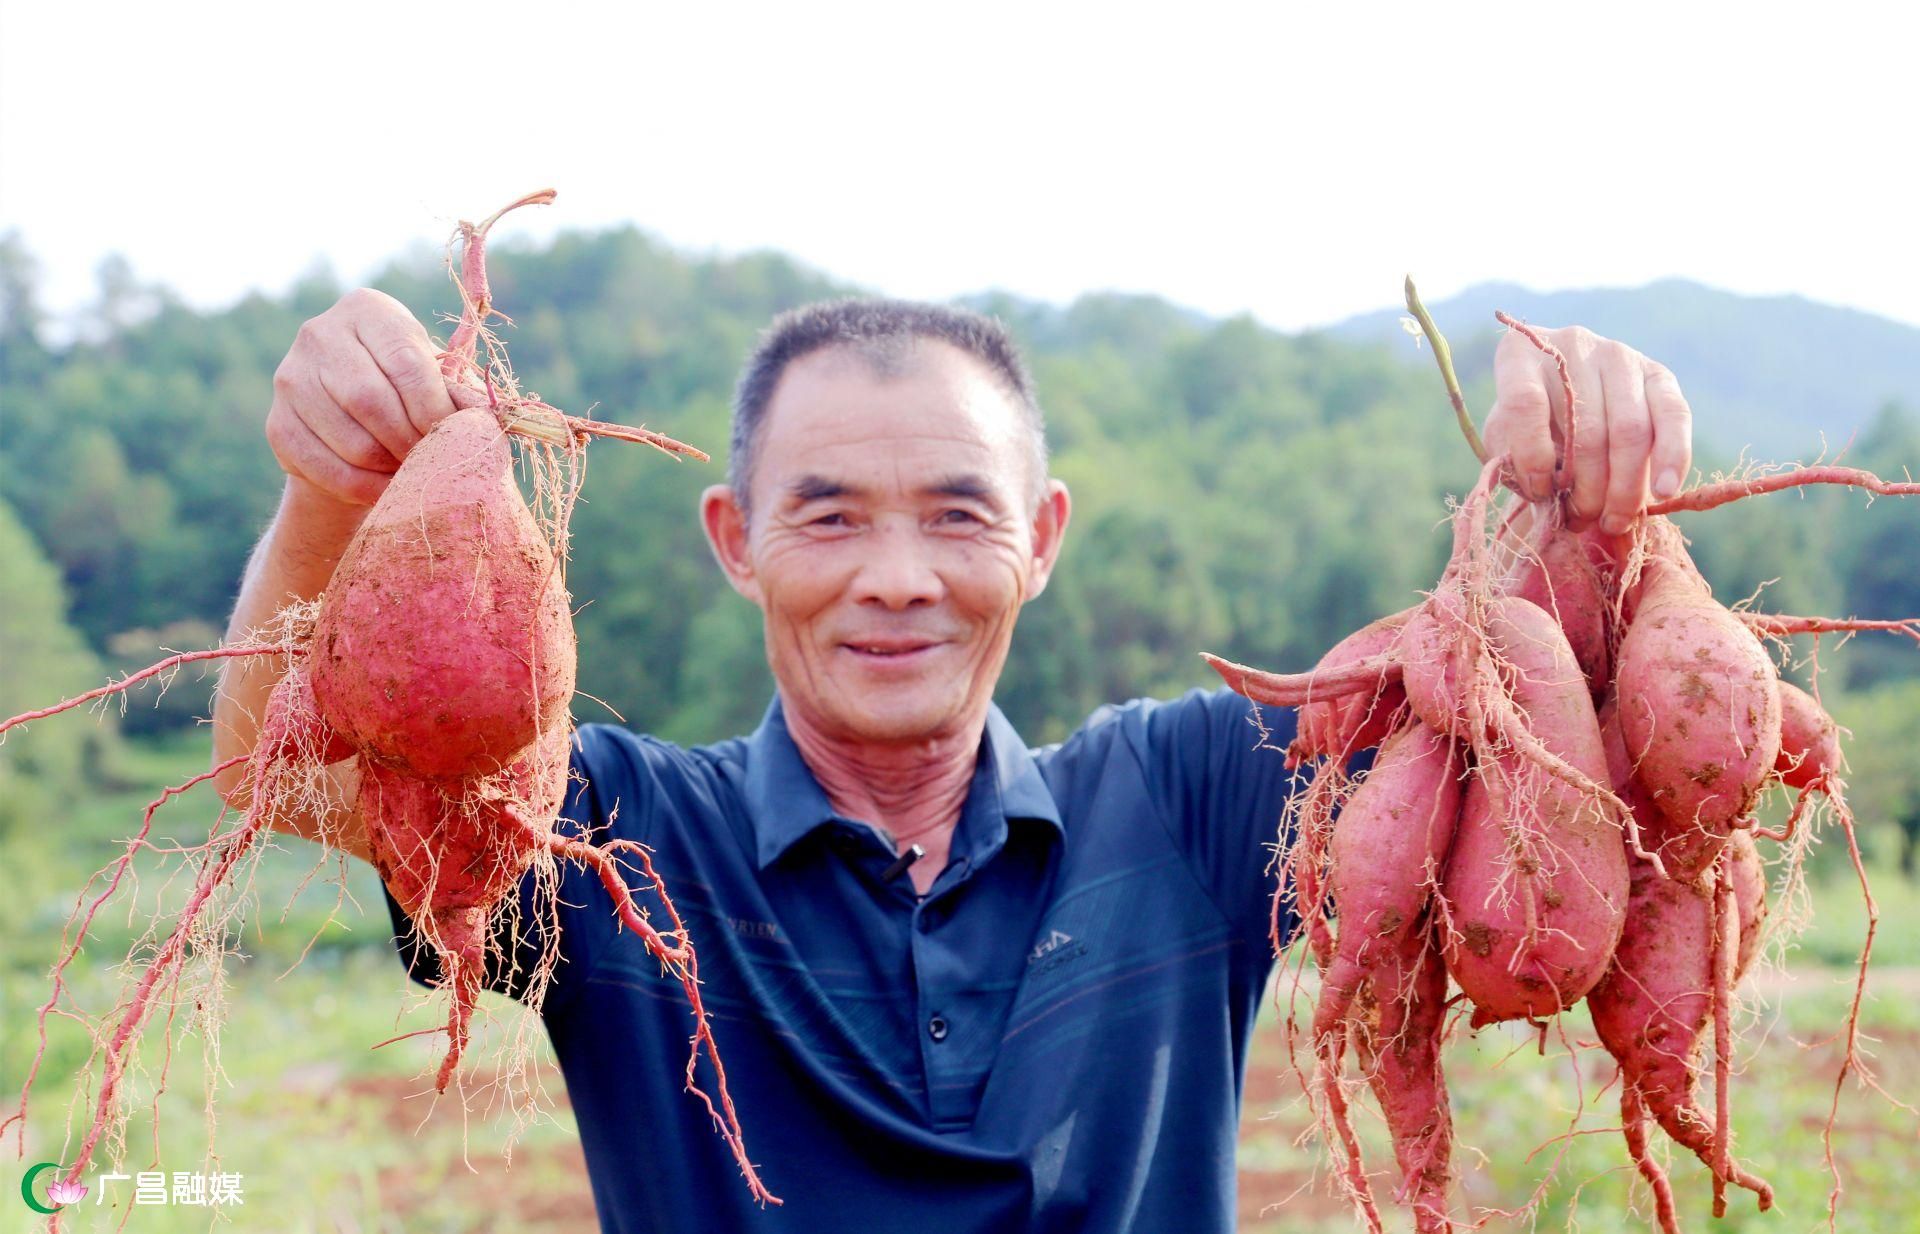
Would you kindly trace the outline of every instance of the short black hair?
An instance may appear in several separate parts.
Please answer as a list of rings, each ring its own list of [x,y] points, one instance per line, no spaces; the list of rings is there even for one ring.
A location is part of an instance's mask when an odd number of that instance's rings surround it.
[[[896,299],[847,298],[811,304],[782,313],[764,330],[737,383],[732,412],[728,479],[741,510],[746,512],[753,457],[768,404],[788,365],[810,354],[833,347],[846,347],[884,377],[900,373],[907,365],[916,339],[942,340],[981,361],[1013,398],[1031,432],[1033,447],[1033,493],[1043,494],[1047,471],[1047,450],[1043,420],[1029,372],[1014,340],[1000,320],[966,309]]]

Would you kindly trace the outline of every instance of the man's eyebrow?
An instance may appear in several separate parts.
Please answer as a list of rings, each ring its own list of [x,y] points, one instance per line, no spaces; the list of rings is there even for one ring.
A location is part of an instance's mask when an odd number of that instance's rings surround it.
[[[958,473],[942,477],[922,487],[920,491],[923,495],[961,498],[993,503],[998,502],[998,490],[987,478],[976,473]],[[798,477],[787,485],[786,494],[796,504],[845,496],[859,496],[864,490],[854,486],[816,474],[809,473]]]
[[[973,472],[946,476],[926,486],[921,490],[924,494],[972,499],[992,503],[998,500],[997,488],[986,478]]]
[[[788,496],[797,503],[828,499],[855,493],[854,489],[846,484],[814,474],[805,474],[787,485]]]

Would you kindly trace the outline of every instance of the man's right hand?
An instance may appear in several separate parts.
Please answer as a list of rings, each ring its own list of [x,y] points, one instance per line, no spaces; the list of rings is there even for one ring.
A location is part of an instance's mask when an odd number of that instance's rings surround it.
[[[305,322],[273,377],[274,396],[266,423],[266,436],[280,465],[291,477],[290,488],[302,488],[361,513],[378,499],[409,450],[432,427],[455,410],[427,332],[399,300],[364,287],[349,292],[324,313]]]

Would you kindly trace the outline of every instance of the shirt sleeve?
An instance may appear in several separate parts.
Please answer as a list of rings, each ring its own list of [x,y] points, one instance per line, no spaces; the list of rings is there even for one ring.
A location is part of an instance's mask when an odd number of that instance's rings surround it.
[[[1255,705],[1229,689],[1194,690],[1175,700],[1145,704],[1129,732],[1145,767],[1148,785],[1175,841],[1216,902],[1243,936],[1265,939],[1269,934],[1277,884],[1274,855],[1290,838],[1280,832],[1283,812],[1297,781],[1285,764],[1284,750],[1295,734],[1296,711]],[[1282,938],[1290,938],[1297,923],[1288,904],[1283,904]]]
[[[481,987],[528,1005],[541,964],[549,964],[550,972],[538,1010],[549,1011],[565,1003],[579,987],[610,927],[605,910],[608,899],[595,874],[577,861],[561,860],[551,863],[536,862],[494,910]],[[555,831],[569,838],[605,839],[610,823],[603,806],[607,760],[599,756],[605,743],[596,725],[581,726],[570,746],[570,780]],[[401,905],[382,884],[394,931],[393,941],[409,977],[418,984],[438,989],[444,974],[438,953],[424,942]]]

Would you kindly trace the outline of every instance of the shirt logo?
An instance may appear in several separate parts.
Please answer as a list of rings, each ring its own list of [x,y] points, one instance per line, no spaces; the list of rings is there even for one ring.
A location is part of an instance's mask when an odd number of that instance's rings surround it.
[[[1051,929],[1047,937],[1030,951],[1027,961],[1030,973],[1037,975],[1050,972],[1086,955],[1086,945],[1060,929]]]
[[[735,933],[745,937],[764,939],[776,939],[780,936],[777,924],[772,922],[758,921],[727,916],[724,920],[730,929]]]

